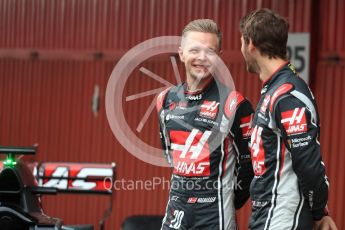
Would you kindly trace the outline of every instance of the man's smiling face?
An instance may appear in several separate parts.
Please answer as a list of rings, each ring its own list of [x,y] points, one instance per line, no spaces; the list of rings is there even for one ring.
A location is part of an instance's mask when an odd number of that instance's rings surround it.
[[[179,49],[179,53],[180,59],[185,65],[187,76],[187,78],[193,78],[200,81],[207,78],[211,76],[214,71],[217,59],[220,52],[218,45],[218,39],[216,34],[192,31],[189,31],[186,36],[182,37],[182,44]]]

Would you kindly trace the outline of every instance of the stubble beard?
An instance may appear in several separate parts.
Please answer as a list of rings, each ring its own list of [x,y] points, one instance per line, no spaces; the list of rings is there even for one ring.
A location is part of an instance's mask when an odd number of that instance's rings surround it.
[[[259,67],[256,61],[251,61],[253,62],[246,61],[246,67],[248,72],[251,73],[258,73],[259,75]]]
[[[192,83],[195,86],[193,87],[197,87],[204,81],[206,81],[212,77],[212,74],[209,72],[208,72],[201,74],[195,74],[191,71],[190,70],[189,75],[190,79],[191,77]]]

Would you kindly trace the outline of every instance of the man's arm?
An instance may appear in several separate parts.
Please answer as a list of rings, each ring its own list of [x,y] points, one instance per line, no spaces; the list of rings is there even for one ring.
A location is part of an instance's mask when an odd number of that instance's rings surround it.
[[[170,88],[167,88],[158,95],[156,103],[156,107],[158,114],[159,125],[160,131],[160,138],[162,146],[163,152],[163,153],[169,164],[169,165],[173,165],[173,164],[170,153],[169,152],[169,138],[165,128],[165,124],[164,117],[165,119],[164,109],[164,105],[167,94]]]
[[[322,160],[319,140],[319,125],[317,112],[315,107],[310,103],[308,108],[302,101],[291,95],[285,96],[278,102],[274,112],[275,119],[277,127],[280,129],[285,145],[291,154],[293,169],[297,175],[299,184],[304,196],[309,204],[312,212],[313,218],[316,221],[327,215],[326,208],[328,197],[328,181],[325,172],[325,166]]]
[[[240,95],[237,96],[236,110],[230,134],[234,140],[234,147],[237,153],[236,160],[236,164],[235,169],[236,179],[234,187],[235,199],[235,208],[239,209],[243,206],[250,196],[249,191],[250,184],[254,175],[253,170],[250,151],[248,143],[250,138],[250,133],[251,123],[253,116],[253,109],[249,101]],[[232,103],[226,103],[229,105]]]

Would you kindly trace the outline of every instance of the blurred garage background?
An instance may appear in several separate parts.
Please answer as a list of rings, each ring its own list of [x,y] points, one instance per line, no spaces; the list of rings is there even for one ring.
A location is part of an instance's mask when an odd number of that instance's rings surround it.
[[[155,177],[170,180],[170,169],[144,163],[127,152],[115,138],[108,124],[105,109],[105,93],[108,79],[115,65],[126,52],[134,46],[150,38],[168,35],[180,35],[182,29],[190,20],[201,18],[211,18],[219,24],[223,34],[223,57],[231,72],[237,88],[255,104],[259,99],[261,84],[257,76],[247,74],[240,50],[239,18],[254,9],[264,7],[271,8],[289,19],[291,32],[306,32],[310,34],[310,47],[309,84],[317,100],[322,123],[321,140],[323,156],[331,183],[329,205],[330,212],[340,229],[345,229],[345,182],[345,144],[345,101],[342,93],[345,87],[345,2],[340,0],[64,0],[0,0],[0,145],[28,145],[39,144],[38,154],[27,161],[53,161],[106,163],[115,162],[117,166],[117,178],[129,181],[151,180]],[[128,124],[141,140],[153,146],[160,146],[155,112],[150,113],[142,129],[136,130],[155,96],[151,95],[134,100],[126,101],[126,97],[164,86],[135,69],[126,82],[123,97],[124,113]],[[115,191],[112,213],[106,224],[106,229],[118,229],[125,218],[132,215],[163,215],[168,195],[167,186],[157,186],[153,189],[122,189]],[[63,218],[66,224],[89,223],[96,225],[108,205],[108,198],[103,196],[75,195],[44,196],[43,203],[47,215]],[[142,62],[140,65],[175,84],[174,74],[168,54]],[[249,203],[239,213],[240,229],[246,229],[250,208]],[[182,79],[183,70],[178,62]]]

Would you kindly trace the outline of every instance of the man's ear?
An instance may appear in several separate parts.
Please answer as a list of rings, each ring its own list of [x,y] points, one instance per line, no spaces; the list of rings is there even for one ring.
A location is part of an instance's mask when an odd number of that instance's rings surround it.
[[[219,52],[219,56],[223,54],[223,50],[220,50]]]
[[[249,39],[249,41],[248,46],[247,46],[249,51],[252,52],[254,52],[256,49],[255,45],[253,44],[252,39]]]
[[[181,46],[178,48],[178,52],[180,59],[181,62],[184,62],[183,50]]]

